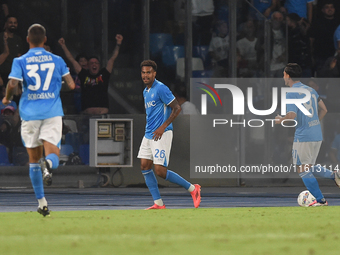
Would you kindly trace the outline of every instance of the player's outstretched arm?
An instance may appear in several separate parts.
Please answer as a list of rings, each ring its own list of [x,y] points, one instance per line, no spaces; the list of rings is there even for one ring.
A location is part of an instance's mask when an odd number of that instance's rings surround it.
[[[327,108],[322,100],[321,99],[318,103],[318,109],[319,113],[318,111],[319,120],[321,121],[326,114],[327,112]]]
[[[67,86],[68,89],[71,90],[75,89],[75,83],[71,75],[70,74],[66,74],[68,75],[63,76],[63,80]]]
[[[169,126],[173,121],[179,114],[181,110],[181,107],[176,99],[174,99],[169,105],[172,109],[172,111],[168,119],[157,129],[153,132],[153,138],[155,141],[160,140],[167,126]]]
[[[123,39],[123,36],[119,34],[117,34],[116,37],[116,46],[113,52],[113,54],[110,59],[109,59],[106,67],[107,71],[111,73],[113,68],[114,62],[117,57],[119,53],[120,46]]]
[[[66,56],[66,57],[72,64],[76,73],[78,74],[81,70],[82,69],[80,65],[74,58],[66,46],[64,38],[60,38],[58,41],[58,42],[61,46],[61,47],[63,50]]]
[[[5,105],[9,104],[10,103],[13,96],[19,83],[19,80],[11,79],[10,79],[7,84],[6,93],[5,97],[2,99],[2,103]]]

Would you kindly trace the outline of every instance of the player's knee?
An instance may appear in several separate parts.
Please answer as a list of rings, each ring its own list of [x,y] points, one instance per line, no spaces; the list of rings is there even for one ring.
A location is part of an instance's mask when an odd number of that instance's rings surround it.
[[[166,178],[167,169],[165,167],[161,166],[155,165],[155,171],[156,175],[164,179]]]
[[[141,160],[141,166],[140,164],[141,170],[147,170],[151,169],[153,164],[152,161],[145,160]]]
[[[55,169],[58,168],[59,164],[59,158],[56,154],[52,153],[46,156],[46,161],[50,161],[52,164],[50,166],[51,169]]]

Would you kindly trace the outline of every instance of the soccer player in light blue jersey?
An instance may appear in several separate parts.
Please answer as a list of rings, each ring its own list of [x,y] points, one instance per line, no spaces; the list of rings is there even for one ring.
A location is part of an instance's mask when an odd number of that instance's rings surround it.
[[[141,76],[146,87],[143,92],[146,114],[146,124],[145,133],[137,157],[141,159],[141,169],[147,186],[154,200],[154,205],[146,209],[164,209],[166,208],[161,198],[156,177],[152,168],[153,164],[157,175],[166,180],[179,185],[183,187],[191,193],[195,208],[199,207],[201,200],[200,190],[201,186],[197,184],[192,184],[174,172],[168,169],[169,159],[173,134],[173,129],[172,122],[177,117],[181,110],[180,106],[176,99],[168,87],[156,79],[157,64],[151,60],[146,60],[141,63]]]
[[[21,81],[23,84],[22,95],[19,104],[19,113],[22,121],[21,130],[21,136],[29,156],[29,174],[35,194],[39,204],[37,212],[45,216],[50,214],[44,192],[43,182],[47,185],[51,185],[52,179],[52,175],[51,170],[57,168],[59,164],[59,150],[62,133],[62,120],[63,112],[60,94],[63,79],[70,90],[74,89],[75,85],[64,60],[60,57],[46,51],[43,47],[47,39],[45,28],[39,24],[33,24],[28,30],[27,42],[29,43],[29,51],[20,57],[14,59],[7,86],[6,95],[2,100],[5,105],[9,104],[15,90]],[[46,158],[42,158],[44,150]]]
[[[284,70],[284,77],[285,85],[294,88],[302,88],[307,90],[310,92],[311,96],[310,100],[303,104],[310,114],[306,115],[294,104],[287,104],[287,113],[285,117],[276,116],[275,124],[279,124],[286,120],[293,120],[297,121],[292,151],[293,161],[298,167],[299,174],[303,181],[306,187],[317,200],[308,206],[323,206],[328,205],[320,189],[317,181],[315,177],[321,177],[334,180],[337,186],[340,187],[340,177],[338,172],[333,172],[319,165],[314,165],[320,149],[322,141],[322,132],[320,122],[327,112],[327,108],[314,89],[301,83],[300,80],[302,71],[300,66],[295,63],[288,63]],[[296,92],[291,92],[286,95],[287,99],[300,99],[305,97],[305,94]]]

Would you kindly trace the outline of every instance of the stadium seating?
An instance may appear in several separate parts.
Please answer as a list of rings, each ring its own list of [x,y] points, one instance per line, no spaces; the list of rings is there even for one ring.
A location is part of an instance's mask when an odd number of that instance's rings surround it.
[[[61,155],[65,155],[68,156],[72,153],[74,152],[73,146],[69,144],[62,144],[61,146],[60,153]]]
[[[211,58],[209,54],[209,46],[206,46],[202,45],[200,46],[193,46],[193,53],[192,57],[197,57],[202,59],[205,69],[209,68],[211,65]]]
[[[162,63],[167,67],[171,67],[175,69],[177,60],[179,58],[184,58],[185,56],[185,50],[184,46],[165,46],[162,51]]]
[[[8,154],[7,149],[4,145],[0,145],[0,166],[9,166],[14,165],[9,162],[9,158]]]
[[[149,39],[150,37],[150,53],[152,57],[157,58],[155,57],[161,56],[163,47],[166,46],[172,46],[173,44],[173,39],[171,34],[163,33],[151,33]]]
[[[76,120],[64,119],[63,120],[64,124],[69,127],[71,132],[76,133],[78,132],[77,125],[75,121]]]
[[[179,58],[177,59],[176,70],[176,75],[179,79],[183,81],[185,76],[185,59],[183,58]],[[192,69],[193,71],[198,70],[204,70],[204,67],[203,62],[201,58],[192,58]]]
[[[192,78],[209,78],[213,76],[213,71],[209,70],[210,71],[206,70],[195,70],[193,71],[192,72]]]
[[[71,146],[74,148],[74,152],[79,152],[79,146],[82,142],[82,134],[80,133],[67,133],[65,136],[65,144],[73,145]]]
[[[13,147],[12,158],[13,164],[16,166],[22,166],[26,165],[29,161],[29,157],[27,151],[25,147]]]
[[[83,144],[79,146],[79,155],[81,159],[83,164],[88,165],[89,165],[89,144]]]

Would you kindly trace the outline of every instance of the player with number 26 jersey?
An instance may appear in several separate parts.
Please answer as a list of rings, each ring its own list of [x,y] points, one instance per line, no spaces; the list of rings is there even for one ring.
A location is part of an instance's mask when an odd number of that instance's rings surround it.
[[[9,79],[13,79],[23,81],[23,89],[20,101],[19,113],[23,120],[39,120],[51,118],[57,116],[63,116],[62,102],[59,96],[62,84],[62,77],[70,73],[66,65],[66,64],[62,58],[47,51],[44,48],[38,47],[36,48],[32,48],[25,54],[20,57],[14,59],[11,72],[9,75]]]

